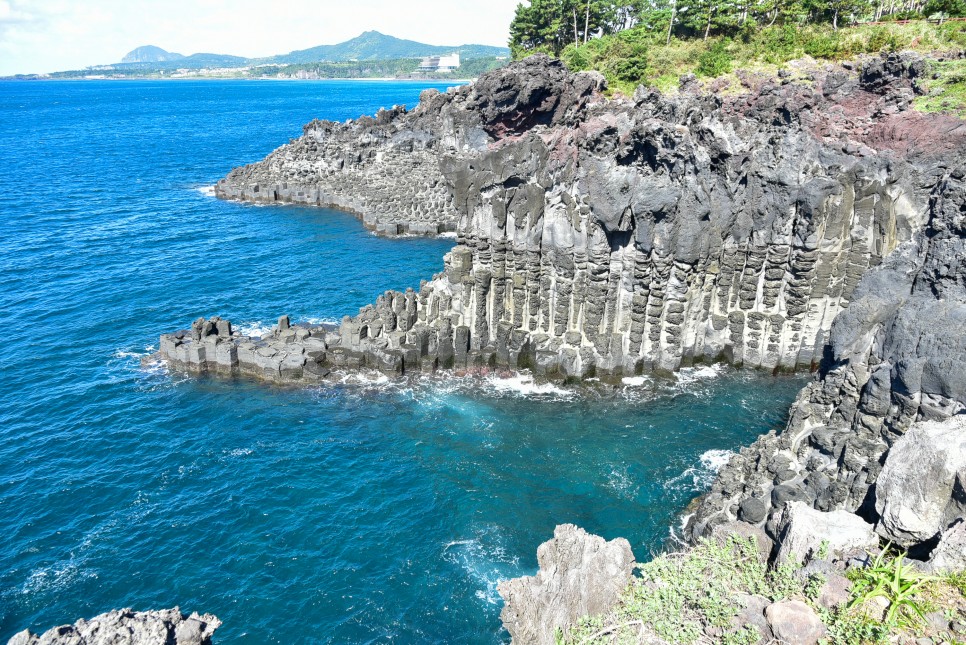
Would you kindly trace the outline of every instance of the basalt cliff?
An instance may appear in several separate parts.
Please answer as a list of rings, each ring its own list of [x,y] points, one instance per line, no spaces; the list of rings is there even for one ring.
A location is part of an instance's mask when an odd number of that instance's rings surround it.
[[[570,73],[559,63],[538,55],[483,76],[477,83],[443,93],[427,91],[412,112],[400,107],[344,124],[314,121],[302,136],[254,165],[234,170],[216,186],[219,197],[335,206],[356,214],[374,231],[388,235],[455,231],[458,243],[433,279],[405,292],[388,292],[337,327],[292,325],[286,316],[266,338],[244,338],[221,319],[197,320],[191,329],[161,336],[160,356],[177,367],[294,382],[322,382],[333,372],[366,367],[396,374],[494,366],[528,368],[547,378],[604,380],[712,361],[768,370],[812,369],[817,376],[793,404],[787,428],[763,437],[732,460],[696,508],[687,530],[694,539],[739,522],[781,543],[791,503],[822,512],[854,514],[885,538],[927,555],[966,511],[962,416],[966,408],[966,122],[950,116],[920,114],[912,106],[927,66],[916,56],[893,54],[843,66],[816,66],[792,79],[743,78],[742,87],[709,95],[686,81],[673,97],[641,88],[632,99],[605,99],[602,76]],[[527,609],[507,606],[519,618]],[[516,597],[534,595],[517,587]]]

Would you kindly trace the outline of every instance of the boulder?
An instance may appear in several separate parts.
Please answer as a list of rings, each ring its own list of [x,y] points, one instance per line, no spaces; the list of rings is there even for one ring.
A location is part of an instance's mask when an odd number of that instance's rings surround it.
[[[763,529],[746,522],[736,521],[716,525],[712,531],[712,537],[722,544],[726,543],[729,536],[734,535],[740,538],[749,539],[754,539],[757,549],[760,561],[766,563],[770,558],[774,543]]]
[[[879,538],[872,525],[866,522],[856,515],[843,511],[821,512],[801,502],[791,502],[785,508],[779,522],[779,548],[775,562],[802,565],[815,558],[823,551],[827,551],[827,557],[842,560],[857,552],[862,552],[876,548],[879,542]]]
[[[772,632],[764,613],[766,608],[770,605],[770,601],[763,596],[746,594],[739,594],[738,599],[741,608],[736,616],[732,620],[732,628],[739,629],[748,625],[752,625],[756,627],[766,643],[772,639]]]
[[[634,557],[627,539],[619,538],[608,542],[604,538],[590,534],[574,525],[567,524],[556,526],[553,539],[540,545],[537,552],[539,571],[535,576],[512,579],[499,584],[498,591],[505,602],[500,618],[515,643],[531,645],[554,645],[556,629],[565,629],[582,616],[604,614],[612,608],[630,580],[634,563]]]
[[[958,415],[943,421],[927,421],[914,424],[890,449],[876,484],[875,495],[875,507],[880,517],[876,530],[886,539],[904,546],[910,546],[932,539],[966,513],[966,500],[962,497],[966,482],[966,415]]]
[[[827,629],[815,612],[806,603],[796,600],[790,600],[773,603],[765,609],[765,616],[776,640],[786,645],[814,645],[825,636]]]
[[[221,625],[221,621],[213,615],[193,613],[189,616],[183,615],[178,607],[168,610],[136,612],[130,609],[117,610],[102,614],[88,620],[82,619],[71,625],[54,627],[40,635],[35,635],[26,630],[15,635],[8,641],[8,645],[210,645],[212,635]]]

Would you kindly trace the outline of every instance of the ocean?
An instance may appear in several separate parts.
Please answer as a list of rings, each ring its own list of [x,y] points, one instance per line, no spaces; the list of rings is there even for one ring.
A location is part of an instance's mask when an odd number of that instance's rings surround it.
[[[219,315],[250,331],[269,326],[283,313],[295,320],[339,320],[390,288],[405,289],[439,272],[453,239],[381,239],[369,234],[355,218],[335,211],[288,206],[259,207],[216,200],[209,187],[234,166],[254,161],[295,136],[313,117],[344,120],[397,104],[414,105],[426,84],[412,82],[94,81],[0,83],[0,159],[6,184],[0,194],[0,323],[0,619],[0,643],[22,629],[41,630],[120,607],[211,612],[225,621],[214,640],[223,643],[498,643],[510,640],[499,621],[498,581],[536,572],[536,550],[559,523],[574,523],[608,538],[627,537],[640,561],[671,545],[688,501],[705,490],[730,453],[780,424],[805,377],[764,375],[719,367],[688,368],[672,379],[630,378],[621,388],[571,387],[534,382],[527,373],[398,381],[368,372],[322,388],[288,388],[216,378],[192,378],[140,360],[156,348],[158,334],[186,327],[198,316]]]

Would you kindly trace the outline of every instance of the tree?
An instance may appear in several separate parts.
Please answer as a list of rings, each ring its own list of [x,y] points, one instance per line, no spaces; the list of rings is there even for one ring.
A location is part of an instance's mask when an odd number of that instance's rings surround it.
[[[600,34],[608,34],[621,30],[634,8],[632,0],[532,0],[527,4],[519,3],[510,28],[510,48],[516,58],[538,51],[544,51],[558,56],[567,44],[579,45]]]

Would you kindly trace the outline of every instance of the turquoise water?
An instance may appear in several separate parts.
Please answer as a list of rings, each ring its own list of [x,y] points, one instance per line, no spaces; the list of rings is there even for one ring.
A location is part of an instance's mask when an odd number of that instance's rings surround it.
[[[803,378],[777,378],[710,368],[686,371],[675,381],[643,381],[612,391],[534,385],[523,376],[440,379],[413,384],[367,375],[329,388],[302,390],[182,376],[139,365],[161,332],[183,327],[200,315],[221,314],[246,327],[264,326],[284,312],[296,319],[338,319],[390,288],[412,287],[439,270],[451,240],[383,240],[368,234],[354,218],[336,212],[292,207],[255,207],[214,200],[204,190],[233,166],[258,159],[317,117],[343,119],[395,104],[413,104],[424,85],[412,83],[281,82],[169,82],[0,83],[0,160],[7,180],[0,194],[0,321],[5,332],[0,348],[0,636],[0,643],[22,628],[42,629],[123,606],[145,609],[173,606],[216,613],[226,623],[215,638],[222,643],[501,642],[497,580],[535,572],[537,545],[551,536],[555,523],[572,522],[607,537],[628,536],[639,559],[662,547],[688,501],[705,488],[726,454],[781,421]]]

